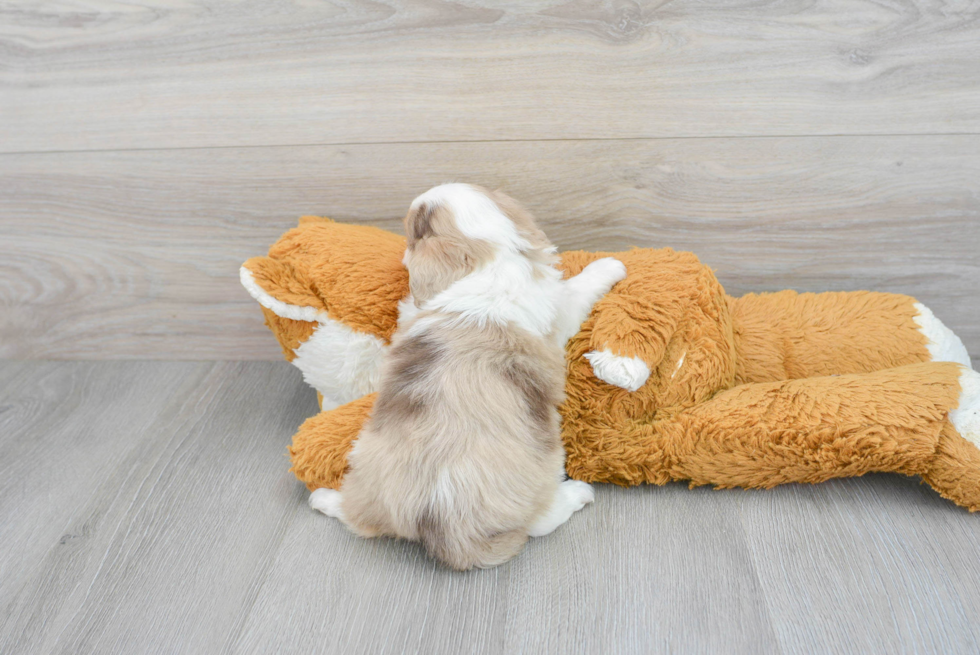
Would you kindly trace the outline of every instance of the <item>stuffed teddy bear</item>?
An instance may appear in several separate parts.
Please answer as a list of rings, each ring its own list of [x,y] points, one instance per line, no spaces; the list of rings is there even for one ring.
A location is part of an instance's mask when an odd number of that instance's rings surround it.
[[[628,276],[600,301],[566,349],[566,401],[560,410],[568,476],[579,480],[627,485],[687,480],[691,486],[766,488],[789,482],[816,482],[875,471],[918,475],[943,496],[973,512],[980,507],[980,380],[961,341],[924,306],[907,296],[876,292],[814,293],[782,292],[729,297],[711,271],[692,254],[665,249],[636,249],[619,253],[565,252],[559,267],[570,277],[598,258],[612,256],[624,262]],[[263,256],[248,260],[241,269],[241,282],[259,304],[285,355],[317,391],[323,411],[302,424],[290,449],[294,474],[311,489],[341,487],[348,452],[370,412],[385,352],[397,324],[413,314],[403,257],[405,238],[380,229],[306,216]]]

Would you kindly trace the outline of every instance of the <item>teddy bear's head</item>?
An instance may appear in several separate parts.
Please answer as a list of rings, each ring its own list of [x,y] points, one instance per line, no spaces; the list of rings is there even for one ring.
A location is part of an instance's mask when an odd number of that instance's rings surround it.
[[[411,303],[403,302],[409,293],[408,274],[402,263],[406,239],[393,233],[373,227],[340,223],[317,217],[303,217],[296,228],[289,231],[270,248],[268,256],[249,259],[241,266],[240,275],[243,286],[262,307],[266,322],[277,338],[287,359],[301,370],[306,381],[322,395],[322,404],[325,409],[350,401],[377,390],[383,354],[397,325],[401,305],[405,311],[411,311]]]

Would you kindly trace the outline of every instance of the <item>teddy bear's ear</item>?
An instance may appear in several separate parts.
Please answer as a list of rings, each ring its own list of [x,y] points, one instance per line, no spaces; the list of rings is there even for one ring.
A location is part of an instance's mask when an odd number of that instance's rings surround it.
[[[261,305],[281,317],[299,321],[315,322],[327,318],[327,308],[322,298],[313,292],[311,286],[302,273],[284,262],[268,257],[255,257],[246,261],[240,268],[240,281],[252,297]]]
[[[323,300],[302,285],[297,285],[295,277],[282,262],[266,257],[255,257],[245,262],[240,269],[240,281],[247,291],[261,306],[266,324],[273,333],[280,345],[287,361],[295,363],[296,350],[312,336],[320,322],[327,314]]]
[[[379,382],[381,363],[386,346],[385,342],[377,336],[356,330],[329,316],[323,299],[302,281],[302,275],[287,263],[267,257],[257,257],[246,261],[240,269],[240,276],[243,286],[261,306],[266,323],[278,341],[286,359],[302,371],[305,381],[318,391],[321,408],[328,409],[376,390]]]
[[[402,260],[406,243],[403,237],[372,226],[344,224],[317,217],[303,217],[297,227],[286,232],[270,249],[267,257],[255,257],[245,262],[240,270],[241,283],[262,308],[266,323],[279,342],[285,357],[302,371],[305,380],[323,396],[322,405],[326,409],[350,401],[377,390],[384,352],[397,324],[400,308],[409,292],[407,274]]]

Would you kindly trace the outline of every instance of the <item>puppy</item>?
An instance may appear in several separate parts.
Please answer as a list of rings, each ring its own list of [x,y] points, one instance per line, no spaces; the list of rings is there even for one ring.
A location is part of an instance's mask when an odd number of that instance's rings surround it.
[[[627,274],[623,263],[609,257],[592,263],[579,275],[563,281],[555,249],[523,206],[502,193],[462,184],[447,184],[432,189],[414,200],[406,217],[407,248],[405,258],[416,314],[403,318],[393,338],[373,412],[354,445],[341,491],[320,489],[311,494],[310,506],[344,522],[352,531],[364,537],[393,536],[421,542],[431,555],[454,569],[495,566],[517,555],[529,537],[547,535],[594,498],[590,485],[565,479],[558,407],[564,396],[564,344],[575,334],[597,300]]]

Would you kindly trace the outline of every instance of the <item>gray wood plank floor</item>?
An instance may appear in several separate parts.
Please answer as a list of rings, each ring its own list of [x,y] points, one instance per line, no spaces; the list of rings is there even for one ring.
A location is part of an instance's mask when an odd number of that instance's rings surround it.
[[[458,574],[439,568],[411,543],[354,538],[337,523],[307,509],[305,490],[289,475],[284,450],[298,423],[315,410],[315,398],[292,367],[282,362],[4,362],[0,369],[0,653],[410,652],[438,653],[861,652],[976,652],[980,645],[980,521],[909,478],[882,475],[764,491],[688,489],[682,485],[625,489],[600,485],[596,503],[548,538],[534,540],[516,560],[495,569]]]

